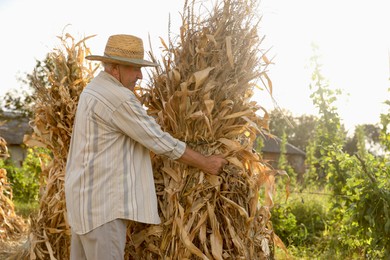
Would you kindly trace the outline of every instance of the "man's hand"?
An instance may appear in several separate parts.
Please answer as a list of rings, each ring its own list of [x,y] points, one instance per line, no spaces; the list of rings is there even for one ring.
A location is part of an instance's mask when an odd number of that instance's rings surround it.
[[[210,174],[215,175],[219,174],[223,171],[223,167],[226,165],[228,161],[221,155],[212,155],[205,158],[207,159],[206,168],[202,170]]]
[[[228,161],[221,155],[217,155],[205,156],[193,150],[187,146],[185,151],[183,155],[178,160],[178,161],[189,165],[197,168],[209,174],[216,175],[222,172],[223,168],[223,166],[227,164]]]

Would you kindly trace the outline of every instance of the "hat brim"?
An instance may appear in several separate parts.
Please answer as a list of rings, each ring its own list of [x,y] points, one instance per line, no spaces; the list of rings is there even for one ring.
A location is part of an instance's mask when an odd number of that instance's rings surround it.
[[[120,57],[112,56],[89,55],[88,55],[88,56],[84,57],[89,60],[101,61],[102,62],[119,64],[126,65],[132,65],[140,67],[155,67],[160,66],[156,63],[154,63],[146,60],[140,59],[132,59]]]

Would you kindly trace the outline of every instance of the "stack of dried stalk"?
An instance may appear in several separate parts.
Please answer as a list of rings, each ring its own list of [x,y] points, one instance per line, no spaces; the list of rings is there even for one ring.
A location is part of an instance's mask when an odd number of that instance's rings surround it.
[[[136,224],[128,229],[129,237],[126,257],[138,259],[264,259],[273,257],[273,233],[268,206],[272,200],[268,195],[273,183],[271,171],[265,166],[259,154],[252,151],[253,143],[262,128],[267,128],[267,122],[255,114],[261,107],[251,100],[256,79],[270,83],[265,70],[269,62],[261,52],[261,39],[257,33],[258,18],[255,14],[256,2],[226,0],[221,4],[217,4],[213,10],[202,17],[195,14],[195,1],[191,5],[185,4],[183,21],[177,46],[171,39],[168,46],[164,43],[166,54],[162,62],[162,67],[153,72],[151,85],[146,89],[140,89],[139,93],[150,114],[154,116],[164,129],[204,154],[225,154],[230,163],[219,176],[206,175],[198,170],[158,156],[153,157],[155,178],[162,224],[152,226]],[[46,181],[40,201],[40,209],[37,217],[32,220],[32,230],[28,240],[29,250],[14,257],[20,259],[69,259],[69,229],[66,219],[66,210],[64,196],[64,171],[74,117],[79,95],[93,75],[98,66],[85,66],[84,58],[90,51],[85,45],[86,38],[75,44],[71,35],[60,37],[65,50],[59,49],[50,54],[51,67],[48,71],[50,86],[46,87],[38,78],[35,83],[37,92],[34,125],[34,133],[29,143],[33,145],[38,144],[49,148],[53,153],[52,163],[44,170]],[[266,191],[263,206],[259,202],[259,190],[264,186]]]
[[[51,163],[42,171],[45,178],[45,185],[41,188],[40,207],[37,216],[32,220],[31,231],[28,241],[28,251],[19,253],[13,257],[17,259],[69,259],[70,233],[66,217],[66,209],[64,193],[64,174],[71,133],[79,96],[84,87],[92,78],[97,66],[86,65],[84,57],[90,53],[84,42],[92,36],[83,39],[76,43],[72,35],[66,34],[59,37],[62,46],[47,55],[46,67],[49,85],[40,78],[35,78],[34,83],[36,90],[33,126],[34,132],[30,138],[24,141],[29,145],[36,145],[45,147],[51,150],[53,157]]]
[[[207,175],[197,169],[189,167],[159,156],[153,158],[155,179],[162,224],[157,226],[134,224],[128,229],[129,237],[127,255],[131,259],[273,259],[274,236],[270,219],[269,207],[272,197],[262,198],[266,202],[263,206],[259,202],[259,191],[263,186],[267,192],[272,189],[273,181],[272,171],[266,167],[259,154],[252,151],[254,140],[263,128],[267,128],[267,121],[256,114],[261,108],[257,103],[250,100],[257,80],[263,80],[265,87],[271,88],[266,69],[269,62],[261,50],[262,39],[257,33],[259,19],[256,15],[257,5],[255,1],[224,0],[209,11],[202,4],[198,6],[195,1],[185,5],[179,39],[166,44],[162,41],[165,51],[162,61],[162,66],[151,74],[152,81],[148,88],[139,90],[149,113],[155,117],[163,129],[203,154],[225,154],[229,162],[220,176]],[[193,10],[199,10],[203,15],[197,15]],[[152,59],[156,60],[151,52]]]
[[[21,217],[15,214],[14,205],[12,201],[12,189],[7,179],[7,171],[4,169],[0,169],[0,241],[9,239],[16,236],[20,236],[24,231],[26,227],[25,223]],[[0,159],[8,157],[8,152],[5,140],[0,137]]]

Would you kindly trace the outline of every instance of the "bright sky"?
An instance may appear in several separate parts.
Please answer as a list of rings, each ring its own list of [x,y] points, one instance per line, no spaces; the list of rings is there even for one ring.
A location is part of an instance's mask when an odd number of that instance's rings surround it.
[[[390,99],[390,95],[387,90],[390,86],[390,17],[388,13],[390,5],[389,0],[375,0],[371,1],[355,0],[261,0],[260,5],[263,18],[260,27],[259,33],[266,36],[263,49],[271,48],[268,56],[276,63],[268,68],[274,89],[273,96],[279,106],[291,111],[296,115],[317,113],[311,102],[309,88],[311,72],[308,68],[309,58],[313,55],[311,45],[314,41],[319,47],[320,62],[323,66],[322,74],[329,82],[331,88],[340,88],[347,94],[339,98],[339,114],[347,128],[352,132],[356,124],[379,122],[379,114],[388,110],[383,101]],[[59,43],[56,38],[67,24],[71,24],[67,31],[77,38],[97,34],[97,36],[89,40],[87,44],[94,54],[102,54],[109,35],[118,33],[133,34],[144,39],[145,50],[149,50],[148,34],[157,53],[160,37],[167,39],[169,14],[171,18],[171,33],[176,34],[181,23],[180,16],[184,0],[161,1],[157,0],[129,1],[112,0],[108,1],[76,0],[59,1],[55,0],[0,0],[0,56],[2,60],[0,67],[0,96],[5,94],[9,89],[22,87],[16,78],[31,72],[36,63],[36,59],[40,60]],[[253,97],[268,110],[272,110],[274,106],[267,92],[259,92]]]

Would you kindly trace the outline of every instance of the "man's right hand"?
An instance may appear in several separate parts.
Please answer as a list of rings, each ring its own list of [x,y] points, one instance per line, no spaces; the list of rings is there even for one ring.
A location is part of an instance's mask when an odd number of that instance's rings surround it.
[[[224,157],[223,155],[217,155],[205,156],[193,150],[187,146],[185,151],[183,155],[178,159],[178,161],[197,168],[209,174],[216,175],[222,172],[223,168],[228,162]]]
[[[223,168],[228,162],[224,157],[223,155],[212,155],[206,157],[207,159],[206,168],[202,170],[204,170],[207,173],[214,175],[220,174],[223,170]]]

